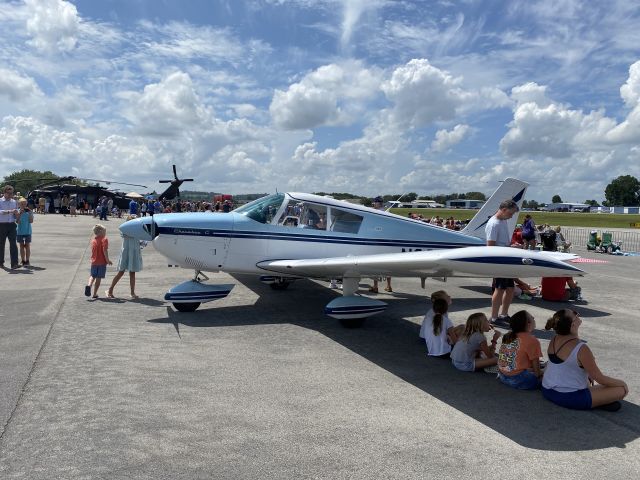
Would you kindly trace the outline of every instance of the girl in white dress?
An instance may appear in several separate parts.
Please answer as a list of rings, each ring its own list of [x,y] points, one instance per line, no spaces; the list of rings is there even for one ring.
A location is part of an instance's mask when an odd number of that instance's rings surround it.
[[[117,266],[118,272],[115,276],[106,294],[107,298],[114,298],[113,291],[114,287],[122,277],[127,270],[129,272],[130,286],[130,295],[133,300],[139,298],[135,292],[135,273],[141,271],[143,267],[140,241],[134,238],[121,234],[122,238],[122,246]],[[130,215],[126,218],[129,220],[136,218],[136,215]]]

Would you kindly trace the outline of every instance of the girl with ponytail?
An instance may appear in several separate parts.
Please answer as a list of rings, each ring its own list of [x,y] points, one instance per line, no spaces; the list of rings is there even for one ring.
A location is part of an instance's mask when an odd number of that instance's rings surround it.
[[[451,350],[451,346],[447,337],[455,336],[454,327],[447,315],[449,304],[446,298],[437,298],[433,301],[432,310],[425,317],[423,324],[424,326],[424,337],[429,356],[444,358],[449,358]]]
[[[520,310],[510,317],[511,331],[505,334],[498,354],[499,380],[506,385],[514,388],[527,390],[539,388],[542,375],[539,362],[542,355],[540,342],[531,333],[535,328],[535,318],[525,310]]]

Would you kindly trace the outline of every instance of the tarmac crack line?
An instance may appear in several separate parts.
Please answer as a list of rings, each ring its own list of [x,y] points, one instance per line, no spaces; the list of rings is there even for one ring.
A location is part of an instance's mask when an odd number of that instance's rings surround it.
[[[8,417],[0,432],[0,444],[3,439],[15,415],[17,410],[20,405],[44,349],[47,344],[54,326],[55,325],[66,302],[74,282],[78,274],[80,267],[83,263],[90,245],[90,242],[85,248],[76,265],[74,273],[59,305],[40,348],[33,362],[26,379],[20,391],[14,407]]]

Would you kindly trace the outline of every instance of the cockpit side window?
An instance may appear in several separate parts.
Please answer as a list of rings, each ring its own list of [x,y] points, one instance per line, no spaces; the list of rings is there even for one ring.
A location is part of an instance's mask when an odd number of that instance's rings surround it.
[[[300,227],[304,228],[322,230],[327,230],[327,206],[305,202],[302,205],[300,216]]]
[[[362,216],[337,208],[332,207],[330,211],[330,216],[329,229],[335,232],[344,233],[357,234],[360,228],[363,218]]]
[[[260,223],[270,223],[273,219],[285,198],[284,194],[276,194],[258,199],[234,210],[236,212],[244,215]]]

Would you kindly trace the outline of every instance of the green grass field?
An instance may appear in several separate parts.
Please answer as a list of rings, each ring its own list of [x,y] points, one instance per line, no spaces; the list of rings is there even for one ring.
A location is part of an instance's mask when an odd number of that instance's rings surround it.
[[[605,228],[630,228],[630,224],[638,224],[640,227],[640,215],[596,213],[550,212],[534,211],[536,212],[520,212],[519,217],[519,223],[523,222],[525,214],[529,213],[536,224],[543,224],[582,227]],[[452,216],[458,220],[471,219],[479,210],[449,209],[427,209],[423,208],[419,209],[400,208],[398,209],[391,209],[391,212],[405,217],[410,212],[421,214],[425,217],[439,215],[445,218]]]

